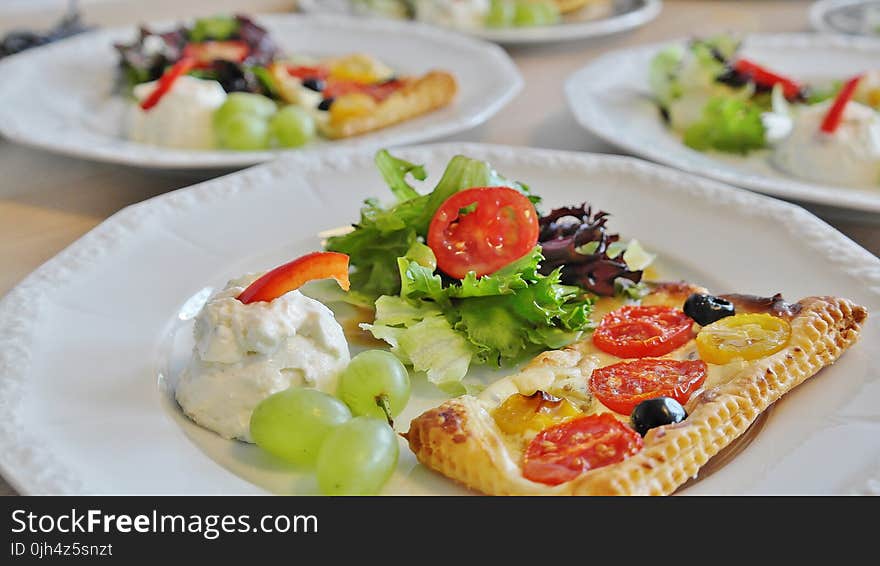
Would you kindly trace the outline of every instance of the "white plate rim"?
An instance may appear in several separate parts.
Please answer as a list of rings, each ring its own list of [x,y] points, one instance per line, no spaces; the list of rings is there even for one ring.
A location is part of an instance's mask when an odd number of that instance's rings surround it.
[[[196,206],[203,200],[224,199],[235,193],[245,191],[291,167],[319,170],[323,168],[343,169],[372,162],[373,154],[353,151],[343,156],[311,158],[295,155],[233,174],[160,195],[118,211],[39,267],[0,299],[0,414],[5,415],[0,421],[0,471],[6,481],[22,494],[78,494],[80,481],[58,457],[44,446],[30,442],[19,409],[31,362],[28,344],[37,339],[34,335],[39,322],[38,309],[28,297],[41,296],[63,286],[76,275],[76,269],[99,261],[113,251],[127,237],[136,239],[139,226],[149,221],[164,207],[175,211]],[[404,147],[412,159],[435,152],[461,153],[488,160],[516,159],[539,160],[549,166],[626,171],[631,174],[671,182],[668,190],[685,195],[711,199],[727,210],[764,218],[772,218],[834,268],[863,280],[870,293],[880,298],[880,260],[825,222],[798,206],[637,158],[626,156],[476,143],[448,143]],[[866,488],[880,483],[880,474]]]
[[[654,147],[650,144],[619,138],[611,128],[597,127],[596,123],[601,123],[601,108],[583,102],[590,74],[614,61],[656,51],[668,45],[685,42],[688,38],[681,37],[607,52],[570,74],[565,80],[564,89],[568,106],[581,126],[607,143],[620,148],[635,155],[691,173],[760,192],[774,197],[808,203],[813,203],[839,209],[853,209],[875,214],[880,213],[880,186],[876,193],[866,190],[811,183],[794,179],[777,179],[741,170],[731,171],[724,167],[709,167],[695,166],[689,159],[681,158],[679,154],[671,155]],[[766,47],[775,45],[786,46],[826,44],[846,48],[880,52],[880,39],[850,35],[805,33],[782,33],[778,34],[750,34],[744,39]],[[682,152],[691,150],[682,145]]]
[[[460,29],[460,33],[483,39],[504,45],[522,45],[552,43],[600,37],[619,33],[640,27],[652,21],[663,11],[663,0],[640,0],[643,6],[628,12],[608,17],[549,26],[514,28],[516,29]],[[300,3],[302,11],[321,10],[315,6],[315,0],[307,0]]]
[[[864,0],[819,0],[811,4],[808,15],[811,26],[817,31],[829,33],[848,35],[867,35],[865,34],[853,34],[835,27],[828,22],[825,16],[830,12],[839,8],[868,3]]]
[[[395,132],[394,127],[313,148],[260,151],[182,150],[130,143],[134,146],[130,151],[124,139],[119,145],[97,148],[56,141],[46,136],[34,136],[28,127],[14,127],[15,120],[4,120],[4,115],[11,116],[8,103],[0,105],[0,134],[15,143],[75,158],[154,169],[194,170],[239,168],[269,161],[285,155],[296,154],[315,155],[348,151],[354,149],[372,149],[426,142],[465,131],[485,123],[519,94],[524,86],[524,80],[518,68],[506,51],[491,42],[428,25],[410,25],[388,20],[361,21],[355,18],[328,14],[270,13],[251,15],[257,20],[266,22],[290,20],[314,21],[317,25],[338,26],[351,30],[363,29],[419,39],[448,42],[481,52],[492,61],[493,72],[497,73],[504,88],[477,111],[409,132]],[[88,41],[106,35],[135,33],[135,26],[118,26],[98,29],[80,34],[0,60],[0,73],[12,77],[15,66],[27,64],[33,58],[39,58],[48,53],[64,50],[70,42]],[[146,23],[154,27],[174,25],[176,21]]]

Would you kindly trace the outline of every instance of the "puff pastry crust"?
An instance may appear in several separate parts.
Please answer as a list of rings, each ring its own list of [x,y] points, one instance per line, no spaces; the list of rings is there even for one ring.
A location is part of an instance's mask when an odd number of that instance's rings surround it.
[[[406,80],[404,86],[376,105],[374,110],[366,114],[348,117],[341,120],[330,120],[319,125],[322,134],[331,139],[345,138],[384,128],[429,112],[447,105],[453,100],[457,91],[456,79],[449,73],[442,71],[431,71],[423,76]]]
[[[858,339],[861,326],[867,317],[866,309],[845,299],[832,297],[809,297],[792,304],[783,303],[778,296],[761,302],[753,298],[733,295],[728,297],[737,305],[737,312],[770,312],[788,319],[792,329],[790,341],[784,349],[765,358],[748,363],[723,383],[695,392],[686,406],[688,417],[682,422],[653,429],[645,436],[643,449],[633,456],[618,463],[588,471],[571,481],[555,486],[532,482],[523,477],[520,465],[521,456],[510,449],[484,401],[472,396],[454,398],[414,419],[406,436],[411,449],[423,464],[472,489],[492,495],[665,495],[673,492],[690,478],[714,455],[746,431],[759,415],[783,395],[834,361]],[[580,370],[588,377],[593,365],[584,367],[585,355],[576,343],[566,349],[542,353],[523,369],[539,367],[565,368],[567,373]],[[659,290],[653,295],[654,302],[673,302],[700,288],[682,285]]]

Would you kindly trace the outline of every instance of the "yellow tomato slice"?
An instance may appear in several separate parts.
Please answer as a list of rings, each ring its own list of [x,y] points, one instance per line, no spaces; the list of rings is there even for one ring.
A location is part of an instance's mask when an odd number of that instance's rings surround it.
[[[702,328],[696,338],[697,350],[702,360],[714,364],[727,364],[735,359],[754,360],[768,356],[784,348],[790,339],[791,331],[790,324],[784,319],[767,314],[741,314],[723,318]]]
[[[510,396],[498,407],[493,412],[493,416],[500,429],[507,434],[520,434],[530,430],[538,432],[582,413],[568,400],[555,397],[542,391],[538,391],[532,395],[528,396],[516,393]]]
[[[376,102],[369,95],[362,93],[350,93],[336,98],[331,105],[329,112],[331,121],[338,122],[351,118],[365,115],[370,113],[376,109]]]

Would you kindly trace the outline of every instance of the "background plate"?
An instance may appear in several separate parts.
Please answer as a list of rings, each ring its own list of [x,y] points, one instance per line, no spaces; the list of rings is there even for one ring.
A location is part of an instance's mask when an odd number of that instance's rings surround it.
[[[662,0],[612,0],[591,6],[586,6],[580,10],[564,16],[562,22],[555,25],[500,29],[484,28],[458,30],[463,33],[498,43],[508,45],[538,43],[548,43],[605,36],[636,28],[646,24],[658,16],[662,9]],[[299,6],[304,12],[348,14],[354,13],[348,0],[300,0]]]
[[[253,446],[224,440],[184,418],[167,391],[192,348],[188,300],[244,272],[265,269],[320,246],[319,232],[355,220],[362,198],[374,195],[390,197],[368,154],[352,155],[306,159],[296,155],[165,195],[123,209],[33,273],[0,302],[0,466],[4,475],[21,493],[312,493],[315,481],[283,467]],[[875,312],[865,326],[862,341],[837,362],[775,404],[752,442],[712,474],[682,491],[687,494],[832,493],[880,492],[880,367],[872,359],[880,343],[880,261],[804,210],[788,204],[632,158],[486,145],[449,144],[402,149],[401,156],[428,165],[429,182],[437,181],[450,157],[459,153],[489,160],[504,174],[528,183],[544,200],[544,208],[586,200],[611,213],[610,228],[626,237],[636,237],[661,258],[659,266],[664,276],[685,278],[718,291],[770,294],[783,290],[789,299],[822,293],[849,297]],[[385,493],[462,493],[461,488],[418,465],[401,439],[400,464]],[[413,399],[398,420],[399,430],[406,430],[410,419],[443,398],[421,379],[414,379]]]
[[[813,3],[809,13],[810,22],[813,28],[823,32],[873,36],[880,37],[880,0],[821,0]]]
[[[857,188],[823,185],[798,180],[776,170],[768,161],[769,150],[754,152],[745,157],[715,152],[705,153],[690,149],[663,123],[648,86],[648,72],[651,59],[660,49],[674,42],[670,41],[611,52],[596,59],[570,76],[565,85],[566,98],[578,122],[585,128],[606,141],[632,153],[684,170],[786,199],[869,212],[873,215],[880,212],[880,186]],[[811,34],[748,35],[744,41],[743,54],[783,73],[809,81],[824,82],[848,77],[867,69],[876,68],[880,59],[880,41],[868,38]]]
[[[301,149],[270,151],[198,151],[156,147],[126,140],[121,134],[127,103],[113,94],[117,61],[112,44],[116,41],[131,41],[137,33],[133,28],[100,30],[31,50],[0,61],[0,75],[16,79],[0,82],[0,132],[11,140],[68,155],[151,168],[191,169],[234,168],[266,161],[283,154],[297,153],[316,154],[352,148],[373,148],[412,143],[454,134],[482,123],[496,113],[522,89],[522,79],[510,57],[496,45],[435,27],[376,20],[369,21],[330,15],[285,14],[256,16],[256,20],[266,26],[283,51],[329,56],[359,51],[369,52],[403,73],[423,73],[432,68],[450,70],[456,77],[460,90],[453,104],[420,117],[378,131],[339,141],[319,140]],[[160,30],[176,24],[167,22],[149,25]]]

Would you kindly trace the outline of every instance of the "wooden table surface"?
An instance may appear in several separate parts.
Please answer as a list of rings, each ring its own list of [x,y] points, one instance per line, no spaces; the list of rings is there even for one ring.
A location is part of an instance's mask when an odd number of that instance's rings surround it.
[[[561,86],[566,76],[607,50],[691,35],[725,31],[754,32],[809,31],[808,17],[809,1],[666,1],[660,17],[640,29],[610,37],[548,45],[516,47],[508,50],[525,77],[525,87],[519,96],[487,123],[468,132],[439,141],[476,141],[594,152],[616,153],[620,152],[580,129],[566,106]],[[119,209],[151,197],[192,184],[202,178],[83,161],[22,147],[0,139],[0,295],[5,294],[30,272]],[[264,0],[153,0],[149,3],[121,0],[81,0],[81,6],[87,23],[100,26],[129,24],[213,14],[233,10],[254,13],[292,10],[296,2]],[[13,1],[6,5],[0,4],[0,35],[18,27],[46,28],[56,21],[65,3],[60,0]],[[818,215],[876,255],[880,254],[880,219],[858,218],[841,211],[813,209]],[[0,478],[0,494],[16,494],[15,490]]]

